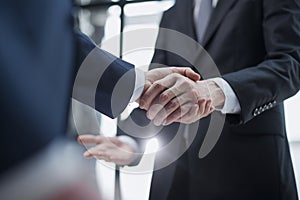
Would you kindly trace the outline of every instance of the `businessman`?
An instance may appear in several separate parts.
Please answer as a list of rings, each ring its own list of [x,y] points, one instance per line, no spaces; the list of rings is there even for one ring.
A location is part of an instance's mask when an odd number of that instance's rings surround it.
[[[0,171],[0,177],[12,171],[29,159],[40,153],[54,141],[63,138],[66,130],[68,111],[72,88],[77,73],[83,63],[91,62],[90,68],[94,67],[103,71],[103,75],[99,77],[99,81],[94,99],[96,109],[110,117],[115,117],[120,114],[130,101],[137,100],[144,88],[135,88],[136,79],[140,81],[142,86],[145,80],[148,84],[173,72],[189,76],[195,80],[199,80],[199,75],[188,69],[169,68],[148,73],[136,73],[134,66],[119,59],[100,49],[86,36],[73,30],[72,1],[61,1],[57,0],[46,2],[34,0],[30,1],[5,2],[1,4],[0,13],[1,18],[0,23],[1,27],[0,34],[0,66],[1,82],[0,86],[1,96],[0,100],[1,120],[1,138],[0,142],[1,150],[0,156],[1,160]],[[117,93],[117,102],[112,102],[112,94],[118,82],[121,87],[126,87],[123,93]],[[84,95],[87,88],[76,91]],[[104,63],[109,63],[106,69],[102,70]]]
[[[205,92],[196,94],[206,98],[205,89],[210,87],[217,92],[217,101],[212,97],[212,106],[219,106],[216,111],[226,114],[226,119],[220,139],[212,151],[203,159],[198,158],[198,153],[203,141],[209,122],[209,117],[200,120],[197,134],[188,150],[175,162],[164,168],[154,171],[150,195],[150,199],[160,200],[169,199],[203,199],[207,200],[224,199],[263,200],[267,199],[286,200],[298,200],[294,175],[285,127],[283,101],[298,92],[300,87],[300,2],[293,0],[220,0],[208,1],[178,0],[173,8],[165,13],[161,23],[161,27],[179,31],[196,40],[208,51],[222,75],[220,78],[204,80],[188,86],[195,91],[200,90]],[[181,102],[172,95],[177,94],[186,94],[187,90],[182,88],[175,91],[171,88],[165,87],[170,82],[185,81],[180,77],[171,76],[158,83],[155,88],[150,89],[145,101],[141,100],[142,107],[150,108],[146,116],[159,124],[172,124],[163,128],[157,136],[161,143],[168,143],[172,134],[177,132],[178,127],[173,121],[192,123],[191,117],[176,115],[172,111],[182,109]],[[87,157],[93,156],[100,159],[112,158],[109,153],[102,144],[106,144],[107,139],[100,136],[81,136],[81,142],[97,143],[97,146],[86,152]],[[193,66],[198,63],[189,64],[183,58],[172,53],[157,49],[152,62],[173,66]],[[112,142],[119,150],[126,147],[128,156],[121,163],[134,164],[130,152],[137,151],[131,143],[114,138]],[[151,104],[156,103],[167,105],[169,100],[175,98],[174,107],[165,108],[169,114],[169,119],[160,119],[160,109],[151,109]],[[137,108],[131,115],[132,119],[141,126],[147,124],[145,112]],[[167,46],[175,42],[167,36],[159,34],[156,46]],[[165,95],[150,95],[164,90]],[[202,118],[195,112],[193,120]],[[193,46],[189,52],[194,53]],[[142,134],[150,132],[145,129]],[[183,143],[187,139],[182,137]]]

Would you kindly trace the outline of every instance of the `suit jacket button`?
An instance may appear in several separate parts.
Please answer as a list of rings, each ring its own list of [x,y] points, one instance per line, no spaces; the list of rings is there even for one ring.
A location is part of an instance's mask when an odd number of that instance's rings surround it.
[[[267,110],[268,109],[266,104],[263,108],[263,112]]]
[[[269,103],[269,107],[272,108],[273,106],[273,104],[271,103]]]
[[[257,107],[254,111],[253,115],[256,117],[258,115],[258,111],[259,111]]]

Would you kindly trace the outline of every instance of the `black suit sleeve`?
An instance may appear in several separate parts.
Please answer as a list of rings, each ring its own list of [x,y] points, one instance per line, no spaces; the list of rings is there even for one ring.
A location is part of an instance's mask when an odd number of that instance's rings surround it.
[[[231,85],[237,96],[241,106],[240,123],[245,123],[269,109],[270,109],[298,92],[300,87],[300,1],[288,0],[284,1],[280,0],[264,0],[263,3],[264,14],[263,19],[263,27],[265,44],[267,52],[267,55],[264,61],[257,65],[246,69],[224,75],[224,79]]]
[[[117,117],[127,106],[133,93],[135,84],[135,73],[134,66],[124,61],[97,47],[93,41],[82,33],[77,32],[75,38],[77,46],[76,59],[76,72],[73,90],[73,98],[96,109],[100,112],[112,118]]]

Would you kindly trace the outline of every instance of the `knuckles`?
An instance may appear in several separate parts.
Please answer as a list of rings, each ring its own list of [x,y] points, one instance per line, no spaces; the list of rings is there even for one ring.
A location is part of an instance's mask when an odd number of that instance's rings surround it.
[[[168,91],[167,91],[165,92],[164,92],[161,94],[159,98],[160,98],[160,102],[163,102],[168,100],[172,98],[173,94],[172,96],[172,92]]]
[[[197,90],[196,89],[192,89],[191,92],[194,97],[194,98],[198,99],[198,97],[199,95]]]
[[[183,89],[187,89],[192,87],[190,83],[186,81],[182,81],[179,83],[179,87]]]
[[[169,102],[167,106],[167,111],[169,109],[173,109],[177,107],[178,105],[177,101],[175,100],[173,100]]]

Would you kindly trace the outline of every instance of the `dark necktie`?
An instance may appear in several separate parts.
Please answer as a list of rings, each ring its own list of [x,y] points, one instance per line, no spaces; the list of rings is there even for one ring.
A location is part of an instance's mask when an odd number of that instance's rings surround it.
[[[212,4],[212,0],[201,0],[200,7],[197,19],[196,20],[196,27],[198,38],[198,42],[201,44],[203,41],[204,36],[210,19],[213,9]]]

